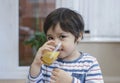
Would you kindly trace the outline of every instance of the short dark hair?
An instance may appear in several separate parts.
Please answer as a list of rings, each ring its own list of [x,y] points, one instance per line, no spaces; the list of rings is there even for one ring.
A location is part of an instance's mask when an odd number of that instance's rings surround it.
[[[75,39],[79,39],[78,38],[80,35],[79,34],[84,31],[84,22],[82,16],[78,13],[70,9],[66,8],[60,8],[56,9],[49,14],[46,18],[44,23],[44,27],[43,28],[46,35],[48,30],[50,27],[53,27],[53,30],[58,23],[59,23],[62,30],[68,32],[72,33],[75,37]]]

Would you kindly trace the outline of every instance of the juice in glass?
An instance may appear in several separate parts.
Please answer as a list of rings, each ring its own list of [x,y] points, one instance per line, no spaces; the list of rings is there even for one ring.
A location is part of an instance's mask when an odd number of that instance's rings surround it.
[[[55,51],[49,52],[51,51],[46,51],[42,57],[41,59],[43,62],[43,64],[47,65],[51,65],[57,58],[59,54],[59,52],[57,50],[60,48],[61,44],[62,43],[59,43],[54,50]]]

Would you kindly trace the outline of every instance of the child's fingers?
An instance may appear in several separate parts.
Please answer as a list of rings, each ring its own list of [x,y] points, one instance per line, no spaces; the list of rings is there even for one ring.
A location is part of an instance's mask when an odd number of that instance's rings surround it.
[[[47,42],[41,47],[41,49],[47,51],[45,50],[49,51],[53,51],[55,48],[54,42],[55,41],[51,40]]]
[[[52,71],[52,75],[55,76],[59,75],[58,74],[58,72],[54,71]]]
[[[57,76],[58,76],[58,74],[60,70],[61,69],[55,68],[54,68],[52,72],[52,75]]]
[[[56,81],[51,79],[50,82],[51,83],[56,83]]]
[[[55,81],[56,79],[57,78],[53,75],[50,77],[52,78],[50,79]]]
[[[53,71],[58,72],[62,69],[56,68],[54,68]]]
[[[50,45],[47,45],[43,47],[44,50],[47,51],[45,50],[49,51],[53,51],[55,48],[55,47]]]
[[[44,44],[50,45],[54,45],[55,43],[55,41],[51,40],[48,41]]]

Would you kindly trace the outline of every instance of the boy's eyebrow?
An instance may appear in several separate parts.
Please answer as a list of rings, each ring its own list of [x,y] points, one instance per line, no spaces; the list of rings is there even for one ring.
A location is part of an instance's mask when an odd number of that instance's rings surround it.
[[[65,32],[60,32],[62,33],[58,33],[61,34],[68,34]]]
[[[62,33],[58,33],[57,35],[68,34],[65,32],[60,32]],[[46,36],[48,36],[49,37],[53,35],[51,34],[46,34]]]
[[[59,35],[68,35],[70,33],[62,32],[64,33],[59,33]]]

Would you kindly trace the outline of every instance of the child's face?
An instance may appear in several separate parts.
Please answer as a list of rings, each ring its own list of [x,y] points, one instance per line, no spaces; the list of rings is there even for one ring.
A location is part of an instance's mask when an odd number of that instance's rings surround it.
[[[50,40],[54,40],[55,41],[55,45],[57,45],[60,41],[62,44],[62,45],[60,49],[59,48],[60,53],[59,58],[62,58],[64,60],[72,60],[78,58],[76,57],[80,55],[77,54],[79,54],[77,50],[76,49],[77,42],[76,44],[75,39],[74,34],[73,36],[70,32],[66,32],[61,29],[58,23],[55,27],[55,29],[51,28],[47,31],[47,36],[48,42]]]

